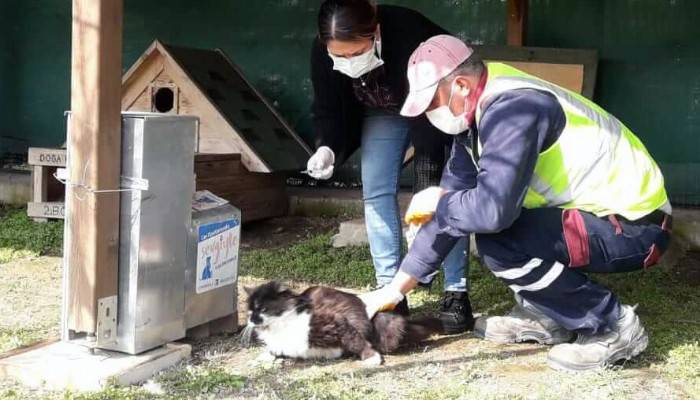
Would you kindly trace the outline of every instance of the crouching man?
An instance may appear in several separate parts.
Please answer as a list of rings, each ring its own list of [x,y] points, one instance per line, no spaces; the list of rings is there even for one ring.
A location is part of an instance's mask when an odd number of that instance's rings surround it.
[[[553,345],[547,358],[551,368],[583,371],[637,356],[647,347],[648,336],[632,306],[622,304],[610,289],[591,280],[586,272],[632,272],[653,266],[667,247],[670,239],[671,209],[660,170],[639,139],[624,124],[588,99],[501,63],[483,63],[474,51],[456,38],[442,34],[422,43],[409,60],[408,77],[411,88],[401,114],[415,117],[425,112],[429,120],[444,133],[456,136],[440,188],[434,186],[414,195],[406,216],[407,222],[433,215],[419,230],[392,284],[362,296],[369,314],[392,307],[420,282],[429,282],[443,259],[459,238],[475,232],[478,249],[489,269],[515,292],[516,305],[508,315],[478,319],[474,333],[486,339],[505,343],[531,340]]]

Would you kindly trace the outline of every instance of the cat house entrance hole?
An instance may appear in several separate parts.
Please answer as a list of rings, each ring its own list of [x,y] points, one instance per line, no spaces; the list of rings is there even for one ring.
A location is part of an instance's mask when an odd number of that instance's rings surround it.
[[[169,87],[156,88],[153,99],[153,104],[155,111],[162,113],[166,113],[172,111],[174,107],[174,101],[175,97],[173,89]]]

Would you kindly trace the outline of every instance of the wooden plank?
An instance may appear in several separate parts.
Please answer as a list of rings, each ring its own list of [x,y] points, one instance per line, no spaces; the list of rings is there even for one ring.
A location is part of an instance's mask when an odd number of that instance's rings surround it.
[[[197,179],[217,177],[221,175],[222,171],[233,175],[241,173],[244,168],[242,165],[240,160],[231,160],[228,161],[199,162],[195,164],[195,168]]]
[[[48,169],[44,167],[39,165],[35,165],[32,169],[32,179],[33,183],[32,192],[32,202],[45,202],[47,199],[48,186],[47,183],[48,173]]]
[[[36,166],[48,166],[65,167],[66,163],[66,149],[38,148],[29,148],[28,155],[28,164]]]
[[[580,64],[560,64],[548,63],[526,62],[508,61],[503,63],[505,63],[521,70],[527,73],[555,84],[577,93],[581,94],[583,89],[584,73],[584,66]]]
[[[68,145],[70,181],[82,184],[94,190],[106,190],[119,188],[120,177],[121,129],[121,85],[123,0],[73,0],[72,27],[71,111]],[[98,193],[69,185],[66,198],[68,212],[66,218],[69,244],[66,255],[68,263],[67,329],[90,334],[96,333],[97,301],[102,298],[117,295],[119,222],[119,192]]]
[[[520,47],[524,45],[526,40],[528,12],[528,0],[508,0],[507,7],[507,44],[510,46]]]
[[[27,204],[27,215],[34,218],[41,219],[45,219],[49,218],[56,219],[65,219],[65,203],[61,202],[31,202]]]
[[[598,51],[593,49],[570,49],[550,48],[528,47],[516,47],[481,45],[473,46],[482,58],[482,59],[508,63],[509,62],[546,63],[550,64],[579,65],[583,65],[583,81],[581,94],[589,99],[593,98],[597,76],[598,60]]]
[[[250,173],[246,174],[238,174],[230,176],[221,177],[197,178],[198,191],[199,189],[199,185],[205,185],[207,186],[206,190],[212,190],[208,188],[213,188],[216,190],[228,190],[228,188],[236,188],[236,190],[250,190],[252,191],[265,189],[268,186],[279,186],[284,180],[276,176],[270,176],[270,174],[255,174]]]
[[[196,186],[197,190],[207,190],[227,200],[232,204],[240,209],[242,213],[242,219],[246,222],[278,216],[285,215],[288,209],[288,195],[286,191],[286,175],[277,173],[258,173],[248,171],[242,164],[240,154],[199,154],[195,156],[195,164]]]
[[[50,345],[59,341],[59,338],[51,338],[43,340],[31,344],[0,353],[0,360],[7,359],[31,351]]]
[[[230,161],[228,160],[241,161],[241,154],[237,153],[229,154],[200,154],[195,154],[195,163],[203,162],[222,161]]]
[[[41,165],[34,165],[32,168],[32,202],[43,202],[47,201],[48,191],[48,168]],[[42,215],[34,215],[30,212],[31,208],[28,205],[27,215],[30,217],[34,217],[34,222],[47,222],[47,218]],[[31,148],[30,153],[31,155]]]
[[[123,81],[122,109],[133,111],[150,111],[151,97],[150,85],[153,80],[164,71],[163,59],[159,57],[157,52],[144,60],[143,68],[141,73],[133,76],[128,80]]]
[[[287,215],[289,203],[289,198],[285,187],[278,186],[263,189],[242,191],[238,190],[222,191],[216,194],[225,199],[241,210],[243,222],[247,222],[279,216]]]

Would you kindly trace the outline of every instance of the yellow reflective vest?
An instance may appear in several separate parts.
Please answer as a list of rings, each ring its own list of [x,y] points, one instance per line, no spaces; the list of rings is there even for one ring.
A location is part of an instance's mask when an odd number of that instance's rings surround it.
[[[659,208],[670,209],[661,171],[639,139],[620,121],[594,103],[580,95],[501,63],[487,63],[487,81],[477,106],[475,115],[477,127],[481,117],[483,105],[490,97],[505,91],[528,88],[549,92],[556,97],[566,115],[566,124],[558,140],[539,154],[523,206],[527,208],[555,207],[580,209],[600,216],[619,214],[630,220],[636,220]],[[481,154],[483,144],[479,142],[479,151]]]

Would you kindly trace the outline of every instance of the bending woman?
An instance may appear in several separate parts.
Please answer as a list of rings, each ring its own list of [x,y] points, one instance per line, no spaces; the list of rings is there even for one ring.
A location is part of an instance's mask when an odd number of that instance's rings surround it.
[[[401,256],[401,223],[397,198],[401,168],[409,143],[415,147],[414,191],[439,184],[447,146],[451,145],[451,138],[437,132],[424,117],[406,118],[399,115],[400,108],[408,92],[406,72],[409,57],[419,44],[430,37],[447,32],[417,12],[403,7],[384,5],[376,6],[368,0],[326,0],[321,5],[318,18],[318,38],[314,41],[311,58],[311,73],[314,90],[313,115],[316,152],[308,161],[308,169],[311,176],[318,179],[330,179],[336,165],[342,164],[359,146],[361,153],[361,172],[366,226],[378,287],[390,283],[398,268]],[[445,261],[445,291],[439,316],[447,332],[456,333],[471,329],[473,324],[466,274],[468,238],[459,241]],[[406,302],[397,306],[397,311],[408,313]]]

